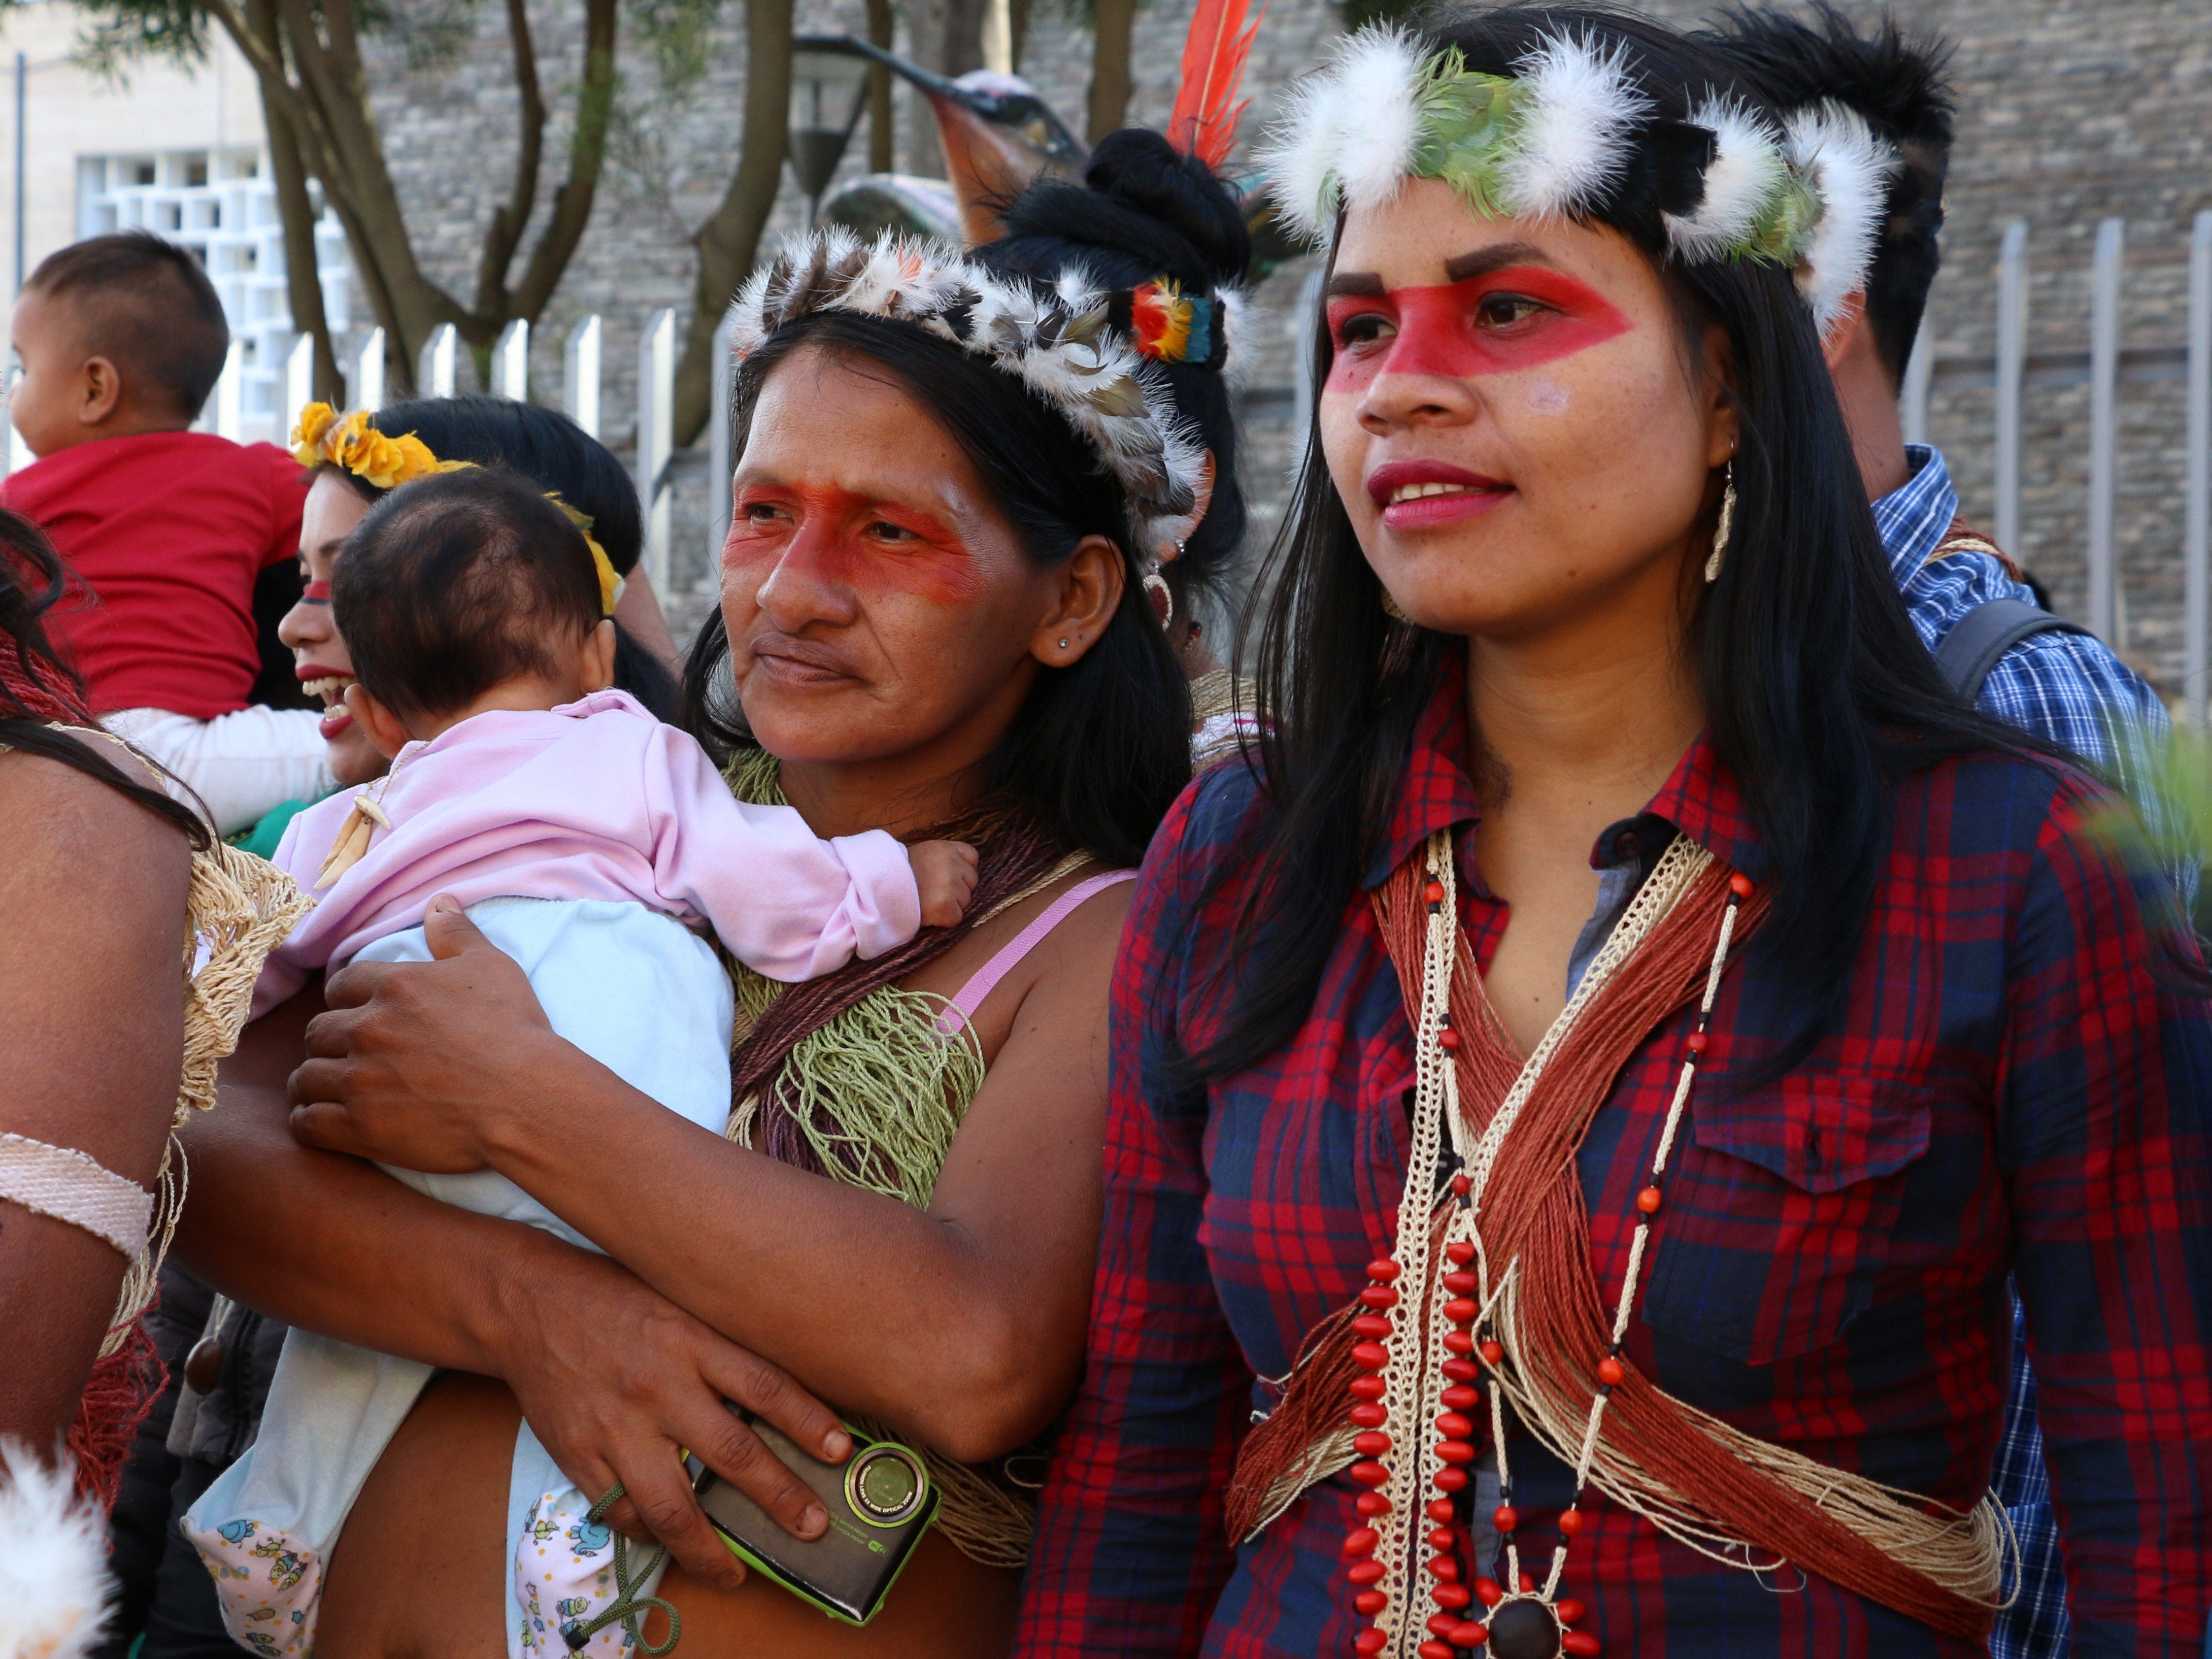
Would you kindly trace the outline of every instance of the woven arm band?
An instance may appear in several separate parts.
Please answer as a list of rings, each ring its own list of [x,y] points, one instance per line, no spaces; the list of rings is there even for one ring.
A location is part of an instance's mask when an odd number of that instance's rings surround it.
[[[95,1234],[134,1262],[145,1254],[155,1201],[149,1192],[108,1170],[85,1153],[8,1133],[0,1133],[0,1198]]]

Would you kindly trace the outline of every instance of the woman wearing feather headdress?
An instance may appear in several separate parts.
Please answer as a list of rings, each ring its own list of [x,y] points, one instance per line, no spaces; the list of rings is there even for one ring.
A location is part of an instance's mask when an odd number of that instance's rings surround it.
[[[1178,363],[1217,374],[1223,351],[1207,294],[1153,327],[1142,289],[1073,258],[1038,269],[830,231],[791,244],[750,280],[735,304],[737,465],[720,609],[690,662],[691,725],[730,755],[729,781],[746,799],[785,799],[827,831],[957,824],[983,858],[978,895],[961,926],[781,995],[742,975],[731,1138],[665,1137],[659,1113],[549,1035],[526,987],[455,917],[426,919],[440,963],[338,975],[291,1088],[307,1151],[284,1137],[282,1028],[246,1056],[232,1139],[198,1146],[189,1249],[213,1280],[313,1331],[481,1377],[433,1383],[391,1442],[324,1558],[314,1650],[323,1659],[656,1651],[678,1629],[684,1654],[986,1655],[1006,1650],[1043,1463],[1036,1442],[1073,1391],[1096,1243],[1105,991],[1130,869],[1189,769],[1188,686],[1142,587],[1154,549],[1200,521],[1210,463],[1169,377]],[[821,1540],[853,1521],[816,1501],[724,1399],[834,1463],[853,1443],[835,1418],[919,1449],[945,1503],[871,1623],[839,1625],[762,1572],[747,1578],[696,1504],[678,1448],[756,1499],[792,1537]],[[606,1252],[593,1259],[505,1223],[447,1213],[331,1151],[411,1168],[497,1168]],[[609,1566],[605,1581],[544,1583],[530,1493],[510,1492],[518,1413],[577,1485],[607,1499],[568,1537]],[[665,1575],[609,1526],[674,1553]],[[272,1655],[303,1649],[305,1632],[277,1629]]]
[[[1890,160],[1854,115],[1830,106],[1778,112],[1721,56],[1617,10],[1505,5],[1352,36],[1279,119],[1270,162],[1279,207],[1328,249],[1316,424],[1268,601],[1254,759],[1203,775],[1164,824],[1141,872],[1115,978],[1104,1221],[1086,1376],[1046,1492],[1018,1650],[1051,1656],[1969,1659],[2014,1577],[2006,1528],[1984,1492],[2005,1391],[2014,1274],[2045,1392],[2049,1455],[2082,1649],[2196,1659],[2212,1587],[2212,1028],[2203,963],[2158,873],[2102,844],[2095,786],[1951,696],[1903,612],[1820,350],[1820,329],[1862,283]]]

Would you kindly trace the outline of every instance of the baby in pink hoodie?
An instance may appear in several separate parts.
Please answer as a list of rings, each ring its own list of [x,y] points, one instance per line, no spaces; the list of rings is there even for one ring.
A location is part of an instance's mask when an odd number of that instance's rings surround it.
[[[818,839],[793,809],[738,803],[699,744],[611,687],[612,574],[588,535],[529,482],[502,469],[469,469],[409,484],[372,508],[337,562],[331,599],[358,678],[348,706],[392,765],[385,777],[302,811],[289,826],[275,859],[318,899],[256,985],[256,1014],[293,995],[310,973],[359,960],[428,960],[422,922],[431,898],[447,893],[526,971],[553,1030],[663,1104],[719,1135],[729,1115],[732,988],[705,933],[765,976],[797,982],[902,946],[922,926],[955,923],[973,896],[977,857],[965,843],[904,845],[884,831]],[[289,1334],[257,1443],[196,1504],[183,1526],[209,1562],[232,1634],[266,1655],[309,1652],[322,1571],[356,1495],[431,1372],[297,1329]],[[615,1595],[608,1539],[526,1424],[516,1444],[512,1522],[517,1650],[555,1652]],[[586,1240],[503,1176],[391,1172],[445,1201]],[[611,1624],[586,1650],[620,1652],[624,1632]]]

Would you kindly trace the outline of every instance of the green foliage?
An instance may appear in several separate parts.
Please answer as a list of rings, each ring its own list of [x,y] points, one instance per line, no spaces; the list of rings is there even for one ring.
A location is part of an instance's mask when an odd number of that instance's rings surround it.
[[[2149,836],[2151,855],[2164,867],[2204,866],[2212,858],[2212,733],[2176,728],[2164,744],[2150,754],[2140,788],[2155,799],[2156,811],[2149,815],[2156,831]],[[2139,845],[2146,835],[2142,820],[2132,807],[2114,805],[2093,821],[2094,828],[2111,841]]]
[[[165,60],[189,66],[206,62],[209,36],[205,12],[191,0],[107,0],[107,3],[85,6],[82,11],[82,23],[74,55],[77,62],[94,73],[118,83],[126,80],[129,64],[142,58]]]
[[[634,39],[649,46],[654,54],[661,95],[679,98],[697,84],[706,70],[714,27],[721,16],[725,0],[631,0],[623,15]]]

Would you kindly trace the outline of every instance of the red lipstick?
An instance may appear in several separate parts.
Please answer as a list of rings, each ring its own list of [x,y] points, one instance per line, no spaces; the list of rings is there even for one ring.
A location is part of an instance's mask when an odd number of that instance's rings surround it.
[[[1492,509],[1514,492],[1510,483],[1435,460],[1402,460],[1385,463],[1373,470],[1364,481],[1367,491],[1382,513],[1383,525],[1393,531],[1407,532],[1454,522]]]

